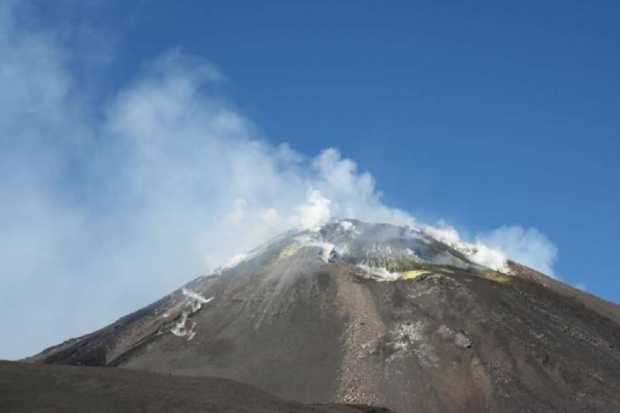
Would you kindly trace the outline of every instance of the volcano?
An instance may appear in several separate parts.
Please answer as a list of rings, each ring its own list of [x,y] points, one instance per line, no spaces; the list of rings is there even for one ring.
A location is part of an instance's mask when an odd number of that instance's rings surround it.
[[[383,406],[398,412],[618,412],[620,404],[620,307],[571,287],[517,263],[507,262],[505,268],[488,268],[473,259],[474,251],[447,244],[418,229],[346,219],[333,221],[317,229],[284,234],[212,273],[198,278],[156,302],[100,330],[50,348],[26,360],[33,363],[108,366],[185,376],[206,376],[235,380],[282,398],[307,403],[335,403]]]

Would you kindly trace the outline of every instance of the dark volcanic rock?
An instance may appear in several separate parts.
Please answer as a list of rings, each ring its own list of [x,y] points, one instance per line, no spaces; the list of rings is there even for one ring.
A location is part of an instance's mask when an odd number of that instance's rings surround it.
[[[99,331],[49,349],[30,360],[47,363],[107,365],[193,376],[217,376],[251,384],[279,397],[311,403],[335,402],[384,406],[400,412],[554,412],[620,412],[620,331],[618,307],[513,263],[513,275],[505,275],[473,263],[464,254],[412,229],[347,220],[330,224],[316,231],[284,235],[249,255],[246,260],[215,275],[200,278],[154,304]]]
[[[256,412],[275,413],[389,413],[389,410],[367,406],[321,405],[309,405],[281,400],[250,386],[224,379],[201,377],[186,377],[121,369],[65,366],[47,366],[0,361],[0,412],[15,413],[19,412],[76,413],[118,412],[129,413],[138,412],[161,413],[179,412],[232,413]]]

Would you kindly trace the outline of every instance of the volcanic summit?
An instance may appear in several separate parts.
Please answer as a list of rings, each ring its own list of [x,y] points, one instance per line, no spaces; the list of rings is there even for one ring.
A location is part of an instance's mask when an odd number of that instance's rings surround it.
[[[476,251],[445,243],[419,229],[338,219],[313,230],[287,232],[214,272],[198,278],[156,302],[100,330],[50,348],[28,360],[35,363],[110,366],[187,376],[207,376],[236,380],[285,399],[311,403],[336,403],[384,406],[398,412],[605,412],[620,411],[620,307],[569,286],[510,260],[503,268],[488,268],[473,258]]]

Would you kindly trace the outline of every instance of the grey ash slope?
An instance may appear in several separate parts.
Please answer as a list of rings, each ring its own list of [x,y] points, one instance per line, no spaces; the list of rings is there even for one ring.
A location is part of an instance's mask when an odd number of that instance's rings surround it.
[[[202,277],[157,302],[101,330],[47,350],[30,360],[45,363],[107,365],[185,375],[222,377],[248,383],[282,398],[307,402],[363,403],[388,407],[399,412],[570,411],[620,411],[620,331],[618,306],[575,290],[513,262],[514,275],[508,276],[473,263],[463,254],[413,229],[348,220],[328,224],[319,230],[284,235],[252,253],[245,260],[212,276]]]

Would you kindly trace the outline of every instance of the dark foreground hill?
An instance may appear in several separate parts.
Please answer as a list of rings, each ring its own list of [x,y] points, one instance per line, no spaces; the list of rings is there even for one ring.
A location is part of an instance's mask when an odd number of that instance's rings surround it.
[[[388,410],[363,406],[325,405],[308,405],[282,400],[250,386],[225,379],[175,376],[167,374],[143,372],[124,369],[69,366],[50,366],[0,361],[0,412],[7,413],[28,412],[64,413],[135,412],[164,413],[178,412],[239,413],[251,412],[276,413],[389,413]]]
[[[355,403],[384,406],[399,412],[620,412],[620,308],[514,263],[511,276],[472,262],[476,252],[452,247],[414,229],[349,220],[334,222],[316,230],[283,235],[213,275],[201,277],[159,301],[96,332],[53,347],[30,359],[40,363],[112,366],[192,376],[216,376],[250,384],[281,398],[309,403]]]

